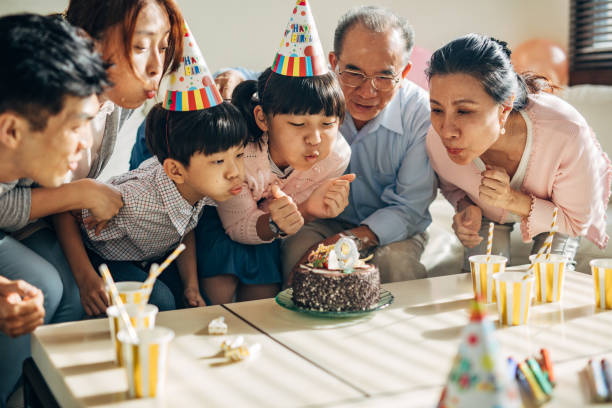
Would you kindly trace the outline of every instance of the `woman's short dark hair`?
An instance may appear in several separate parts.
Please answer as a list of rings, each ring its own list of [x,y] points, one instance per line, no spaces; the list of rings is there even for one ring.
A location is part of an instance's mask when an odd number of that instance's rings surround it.
[[[524,109],[528,103],[527,93],[538,93],[546,88],[551,90],[555,88],[545,76],[531,73],[524,73],[520,75],[515,72],[510,59],[511,52],[506,43],[492,38],[477,34],[469,34],[452,41],[434,52],[431,58],[426,73],[429,80],[436,75],[454,74],[458,73],[470,75],[480,81],[485,91],[498,103],[505,103],[514,92],[515,96],[513,109],[518,110]]]
[[[32,14],[19,14],[0,17],[0,55],[4,55],[7,60],[0,65],[0,112],[13,111],[26,119],[33,130],[40,131],[46,127],[49,116],[57,115],[64,107],[65,96],[83,98],[102,93],[105,86],[109,85],[106,72],[107,67],[94,49],[94,44],[84,33],[57,16],[44,16]]]
[[[163,108],[161,104],[156,104],[147,115],[145,125],[146,142],[149,149],[158,159],[162,164],[168,157],[178,161],[188,167],[191,157],[198,152],[208,155],[224,151],[238,145],[245,145],[248,140],[248,133],[245,120],[237,108],[226,102],[207,109],[183,112],[179,111],[170,111]]]
[[[264,113],[270,116],[281,114],[317,114],[322,113],[328,116],[337,116],[341,122],[345,114],[345,101],[343,93],[335,75],[330,72],[323,75],[308,77],[292,77],[273,73],[269,67],[259,77],[257,81],[251,80],[243,82],[236,87],[232,95],[232,103],[237,106],[246,118],[250,135],[252,141],[259,141],[262,133],[255,121],[253,111],[256,105],[261,105]]]
[[[135,72],[132,62],[132,43],[137,17],[144,6],[150,1],[157,3],[168,15],[170,26],[170,32],[168,45],[163,66],[163,74],[178,68],[182,56],[183,40],[183,18],[179,8],[174,0],[71,0],[65,13],[66,19],[72,24],[83,29],[96,40],[103,42],[105,34],[112,28],[118,28],[123,53],[133,71]]]

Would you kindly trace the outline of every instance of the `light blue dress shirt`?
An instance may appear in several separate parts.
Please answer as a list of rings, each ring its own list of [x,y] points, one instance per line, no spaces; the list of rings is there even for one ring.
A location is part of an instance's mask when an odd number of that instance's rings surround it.
[[[431,166],[426,152],[425,139],[430,123],[429,97],[426,91],[410,81],[404,81],[394,97],[379,115],[358,131],[348,111],[340,130],[353,150],[347,173],[356,173],[357,179],[352,181],[348,206],[338,218],[358,225],[366,225],[377,235],[380,245],[385,245],[411,237],[418,233],[424,232],[431,222],[429,206],[435,197],[437,186],[436,176]]]

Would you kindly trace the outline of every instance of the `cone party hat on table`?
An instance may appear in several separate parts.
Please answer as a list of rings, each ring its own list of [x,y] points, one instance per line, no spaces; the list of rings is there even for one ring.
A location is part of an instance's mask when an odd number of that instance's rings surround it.
[[[511,375],[506,362],[500,352],[499,346],[494,336],[494,330],[493,323],[486,317],[481,305],[475,300],[472,305],[471,317],[469,322],[462,332],[461,341],[458,352],[453,362],[450,373],[439,403],[438,408],[480,407],[485,408],[518,407],[522,406],[519,390],[516,381]]]
[[[272,67],[272,71],[280,75],[299,77],[308,77],[322,75],[328,73],[328,68],[323,50],[310,7],[307,0],[298,0],[292,11],[290,19],[284,32],[280,47],[275,57]]]
[[[192,111],[206,109],[222,103],[223,101],[211,75],[201,51],[197,44],[193,35],[186,22],[183,22],[183,55],[177,70],[169,74],[167,81],[167,91],[162,106],[166,109],[172,111]]]

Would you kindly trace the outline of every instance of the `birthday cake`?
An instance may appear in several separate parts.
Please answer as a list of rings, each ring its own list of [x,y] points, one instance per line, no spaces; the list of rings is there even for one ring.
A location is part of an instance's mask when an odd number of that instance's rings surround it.
[[[294,273],[293,282],[293,301],[297,306],[320,311],[352,311],[367,310],[378,303],[380,295],[380,278],[378,268],[359,259],[359,254],[353,240],[343,238],[334,245],[327,246],[320,244],[318,248],[309,254],[308,263],[299,267]]]

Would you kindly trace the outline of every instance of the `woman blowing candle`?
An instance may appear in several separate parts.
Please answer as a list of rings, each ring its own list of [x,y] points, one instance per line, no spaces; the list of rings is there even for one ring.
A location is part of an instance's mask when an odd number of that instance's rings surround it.
[[[432,56],[428,70],[432,125],[427,136],[427,149],[433,166],[439,177],[441,191],[457,211],[453,219],[453,228],[458,238],[467,249],[465,259],[472,254],[485,253],[488,220],[496,222],[493,252],[510,257],[510,233],[515,222],[519,222],[523,241],[534,240],[531,252],[535,253],[545,240],[550,224],[554,207],[559,207],[558,232],[554,237],[552,253],[562,254],[573,260],[579,245],[579,237],[585,236],[603,249],[607,243],[605,212],[610,192],[611,164],[584,118],[571,106],[556,96],[541,90],[552,88],[545,77],[531,75],[518,75],[510,63],[510,52],[505,43],[476,34],[471,34],[455,40],[436,51]]]

